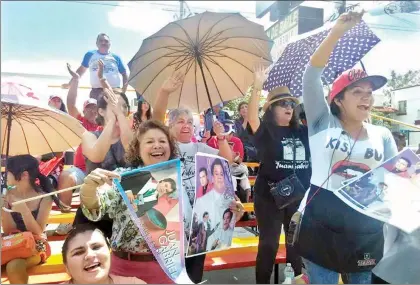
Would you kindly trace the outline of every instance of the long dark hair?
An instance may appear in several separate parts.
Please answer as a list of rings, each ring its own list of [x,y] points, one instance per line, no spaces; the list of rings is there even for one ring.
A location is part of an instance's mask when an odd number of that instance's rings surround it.
[[[101,109],[106,110],[107,108],[107,101],[106,103],[104,92],[101,92],[98,97],[97,100],[97,105],[98,109]],[[130,107],[128,99],[125,93],[120,92],[119,89],[113,89],[113,92],[116,94],[121,96],[127,105],[128,109],[128,112],[130,112]],[[96,118],[96,123],[100,126],[104,126],[105,120],[103,116],[99,114],[99,111]]]
[[[271,105],[266,111],[263,116],[262,119],[263,122],[270,125],[271,126],[275,126],[277,125],[275,121],[274,112],[273,114],[272,108],[273,108],[278,105],[280,101],[278,101],[271,104]],[[299,121],[297,116],[295,110],[293,110],[293,114],[291,119],[289,125],[290,128],[297,129],[299,126]]]
[[[126,160],[130,165],[132,167],[136,167],[143,166],[144,163],[140,155],[140,141],[143,135],[148,131],[152,129],[159,129],[165,134],[168,139],[169,144],[170,148],[170,155],[169,160],[174,159],[179,156],[179,151],[176,142],[174,138],[170,133],[169,128],[160,122],[155,120],[149,120],[140,124],[138,129],[136,129],[134,133],[133,138],[130,143],[128,149],[126,153]]]
[[[32,187],[36,192],[41,193],[50,193],[54,191],[50,180],[45,176],[39,172],[39,164],[37,159],[29,154],[19,155],[7,158],[7,171],[11,173],[17,181],[21,180],[23,172],[27,171],[29,176],[29,182]],[[61,207],[60,201],[56,195],[51,195],[52,199],[57,206]],[[35,182],[39,179],[39,185]]]
[[[150,120],[152,116],[151,107],[149,103],[145,101],[139,101],[138,104],[137,111],[134,113],[133,118],[133,129],[137,129],[142,122],[142,118],[143,114],[142,105],[144,102],[148,104],[149,105],[149,109],[146,112],[146,116],[147,120]]]

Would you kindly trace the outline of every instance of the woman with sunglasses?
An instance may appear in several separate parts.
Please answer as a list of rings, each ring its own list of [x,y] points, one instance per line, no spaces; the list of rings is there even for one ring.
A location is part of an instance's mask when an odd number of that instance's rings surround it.
[[[299,124],[294,112],[294,109],[299,101],[291,95],[288,87],[278,87],[270,92],[263,107],[264,114],[261,122],[258,116],[260,96],[260,92],[268,72],[261,66],[254,70],[254,85],[248,108],[248,120],[255,137],[255,144],[261,160],[260,167],[254,189],[254,206],[260,233],[257,259],[256,264],[256,282],[260,284],[270,283],[272,271],[279,244],[279,240],[283,224],[286,233],[288,231],[290,220],[297,209],[300,201],[294,202],[280,210],[270,192],[270,186],[279,182],[291,175],[295,172],[304,189],[308,189],[311,172],[308,136],[306,127]],[[302,259],[297,255],[292,247],[287,247],[287,262],[291,263],[296,275],[301,275]]]
[[[303,96],[308,124],[312,155],[313,169],[311,180],[311,186],[303,200],[299,211],[303,214],[297,244],[297,251],[302,256],[311,284],[333,284],[338,282],[340,273],[345,281],[355,284],[371,284],[371,270],[381,258],[384,247],[383,230],[383,223],[360,213],[347,205],[334,194],[334,190],[341,188],[349,181],[373,169],[397,153],[397,149],[391,133],[388,129],[367,123],[374,100],[372,93],[386,84],[386,78],[379,76],[368,76],[364,70],[354,69],[345,71],[333,82],[328,104],[325,99],[321,80],[321,76],[333,50],[341,37],[361,21],[363,13],[350,12],[341,15],[327,36],[312,56],[303,77]]]

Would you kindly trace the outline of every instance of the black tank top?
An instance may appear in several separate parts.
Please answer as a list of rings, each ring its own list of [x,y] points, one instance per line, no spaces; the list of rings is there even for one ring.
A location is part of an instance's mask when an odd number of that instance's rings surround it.
[[[17,212],[12,212],[11,215],[15,223],[18,230],[22,232],[27,231],[27,230],[26,226],[24,222],[21,214]],[[35,220],[37,219],[37,215],[38,215],[41,203],[43,199],[40,199],[37,209],[36,209],[32,211],[31,212]]]
[[[100,168],[112,171],[119,167],[126,167],[125,156],[125,151],[120,139],[116,143],[112,144],[104,159],[101,163],[95,163],[91,161],[85,157],[86,167],[86,173],[87,175],[91,172],[97,168]],[[94,131],[93,133],[98,139],[102,131]]]

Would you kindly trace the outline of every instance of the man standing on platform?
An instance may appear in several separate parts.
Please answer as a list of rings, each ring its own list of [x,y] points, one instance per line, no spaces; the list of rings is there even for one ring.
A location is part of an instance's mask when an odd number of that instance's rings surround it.
[[[111,44],[109,36],[103,33],[98,35],[96,43],[98,49],[89,51],[84,56],[81,66],[75,71],[82,77],[88,68],[90,72],[90,81],[92,89],[90,93],[90,98],[96,99],[101,92],[102,88],[100,80],[97,74],[98,66],[98,62],[101,58],[104,63],[104,76],[112,88],[122,88],[122,92],[125,93],[128,85],[128,78],[127,73],[121,58],[117,55],[110,52],[110,48]],[[120,73],[122,77],[122,85],[121,82]]]

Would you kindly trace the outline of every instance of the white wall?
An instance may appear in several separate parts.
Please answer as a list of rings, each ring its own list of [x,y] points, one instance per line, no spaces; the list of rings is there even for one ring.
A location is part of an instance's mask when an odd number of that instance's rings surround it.
[[[417,87],[413,87],[394,91],[393,98],[393,107],[398,108],[398,102],[406,100],[407,102],[407,115],[394,115],[395,119],[406,123],[414,125],[416,120],[420,120],[420,86],[415,86]],[[417,146],[420,142],[420,132],[415,133],[413,132],[410,135],[410,146]],[[401,125],[399,130],[409,130],[413,131],[414,129]],[[416,126],[420,127],[420,125]]]

